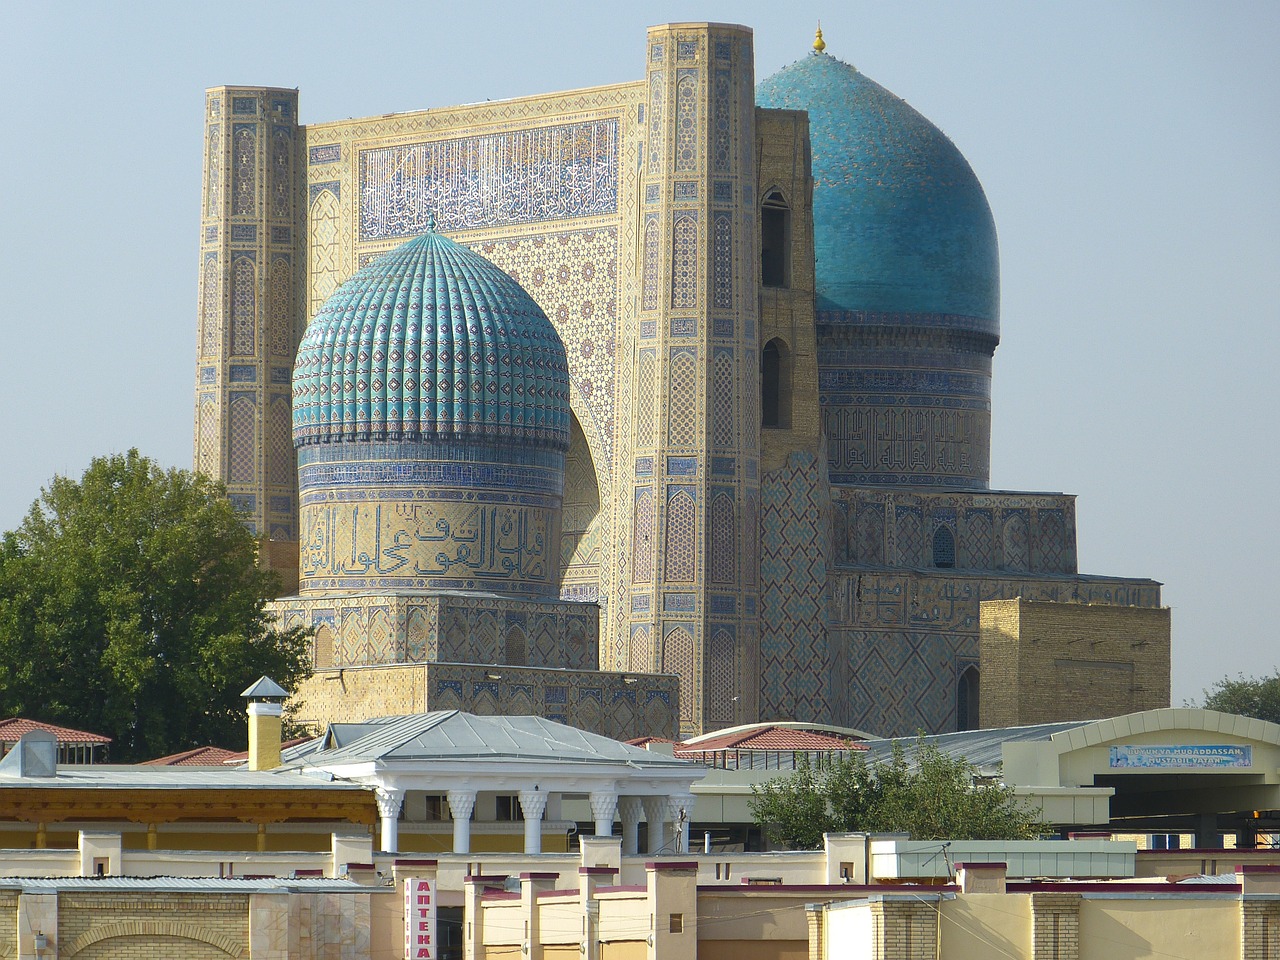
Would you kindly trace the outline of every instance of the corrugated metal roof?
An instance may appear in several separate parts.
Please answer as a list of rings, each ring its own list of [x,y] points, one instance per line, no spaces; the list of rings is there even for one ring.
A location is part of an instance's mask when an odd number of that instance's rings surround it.
[[[894,743],[904,745],[909,761],[912,755],[912,745],[918,740],[935,745],[944,753],[953,757],[961,757],[975,767],[981,768],[999,765],[1003,762],[1002,745],[1011,742],[1045,741],[1057,733],[1088,725],[1097,721],[1073,721],[1017,727],[984,729],[929,736],[876,739],[865,741],[862,745],[868,749],[868,760],[875,762],[889,759]]]
[[[37,730],[54,734],[59,743],[81,743],[108,744],[112,742],[112,738],[97,734],[24,718],[10,718],[0,721],[0,741],[15,742],[26,733]]]
[[[529,716],[478,716],[454,710],[380,719],[354,724],[331,724],[322,749],[289,754],[288,761],[325,766],[372,761],[446,761],[470,763],[494,760],[564,764],[614,764],[653,769],[683,767],[691,762],[649,751],[539,717]]]
[[[88,765],[84,766],[60,766],[56,777],[21,777],[13,775],[0,776],[0,786],[17,786],[56,789],[214,789],[247,790],[280,789],[284,790],[325,788],[350,790],[365,789],[362,785],[335,782],[304,774],[298,770],[249,771],[243,768],[220,769],[211,767],[139,765],[135,766]]]

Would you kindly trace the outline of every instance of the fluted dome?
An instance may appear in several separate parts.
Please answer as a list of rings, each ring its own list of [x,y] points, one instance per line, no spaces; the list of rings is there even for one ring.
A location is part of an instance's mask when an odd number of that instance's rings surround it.
[[[948,326],[968,326],[973,332],[998,336],[999,288],[997,239],[992,215],[980,183],[962,154],[942,132],[907,103],[844,62],[824,53],[813,53],[759,83],[756,102],[763,107],[808,110],[814,185],[813,207],[818,312],[834,322],[857,322],[856,314],[910,314],[952,318]],[[975,322],[955,324],[962,317]]]
[[[411,240],[360,269],[324,303],[309,326],[299,350],[293,378],[293,435],[297,447],[340,441],[514,441],[563,451],[568,448],[570,428],[568,370],[564,346],[544,313],[519,284],[481,256],[433,231]]]

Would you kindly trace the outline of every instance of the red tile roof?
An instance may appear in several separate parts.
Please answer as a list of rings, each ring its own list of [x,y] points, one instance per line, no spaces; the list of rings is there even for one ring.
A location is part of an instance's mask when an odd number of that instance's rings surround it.
[[[203,746],[197,748],[142,762],[142,765],[191,766],[221,766],[227,762],[245,758],[246,754],[214,746]]]
[[[660,737],[647,735],[630,739],[624,741],[625,744],[633,746],[644,747],[654,743],[665,744],[678,744],[679,742],[671,739]]]
[[[793,728],[771,726],[733,732],[701,739],[695,744],[680,744],[674,749],[677,756],[734,750],[807,751],[864,750],[867,748],[850,739]]]
[[[197,748],[142,762],[141,765],[211,766],[218,766],[248,760],[248,751],[234,751],[214,746],[203,746]],[[311,741],[314,737],[301,737],[282,741],[281,748],[285,749]]]
[[[12,718],[0,721],[0,742],[14,743],[26,733],[38,730],[54,734],[59,743],[76,743],[109,744],[112,738],[101,735],[23,718]]]

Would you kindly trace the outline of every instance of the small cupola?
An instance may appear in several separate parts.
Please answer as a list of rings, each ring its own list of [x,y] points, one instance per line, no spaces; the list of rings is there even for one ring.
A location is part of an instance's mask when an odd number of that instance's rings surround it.
[[[283,704],[289,693],[273,680],[263,676],[240,695],[249,700],[248,709],[249,728],[248,769],[256,771],[273,769],[281,764],[282,722]]]

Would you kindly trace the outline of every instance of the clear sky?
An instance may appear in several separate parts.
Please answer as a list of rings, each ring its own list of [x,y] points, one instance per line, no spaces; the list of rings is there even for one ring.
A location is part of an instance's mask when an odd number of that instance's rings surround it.
[[[410,110],[640,79],[646,25],[670,21],[719,20],[754,27],[758,78],[807,53],[820,17],[830,53],[851,63],[931,117],[965,153],[987,191],[1001,239],[1004,337],[995,359],[992,486],[1077,493],[1081,571],[1160,579],[1173,612],[1175,706],[1225,674],[1271,672],[1277,664],[1273,547],[1280,546],[1277,443],[1280,385],[1280,4],[1272,2],[829,2],[437,3],[40,3],[0,0],[0,185],[0,334],[0,530],[13,528],[52,474],[80,474],[93,456],[135,447],[166,465],[190,466],[203,90],[218,83],[299,87],[303,123]]]

